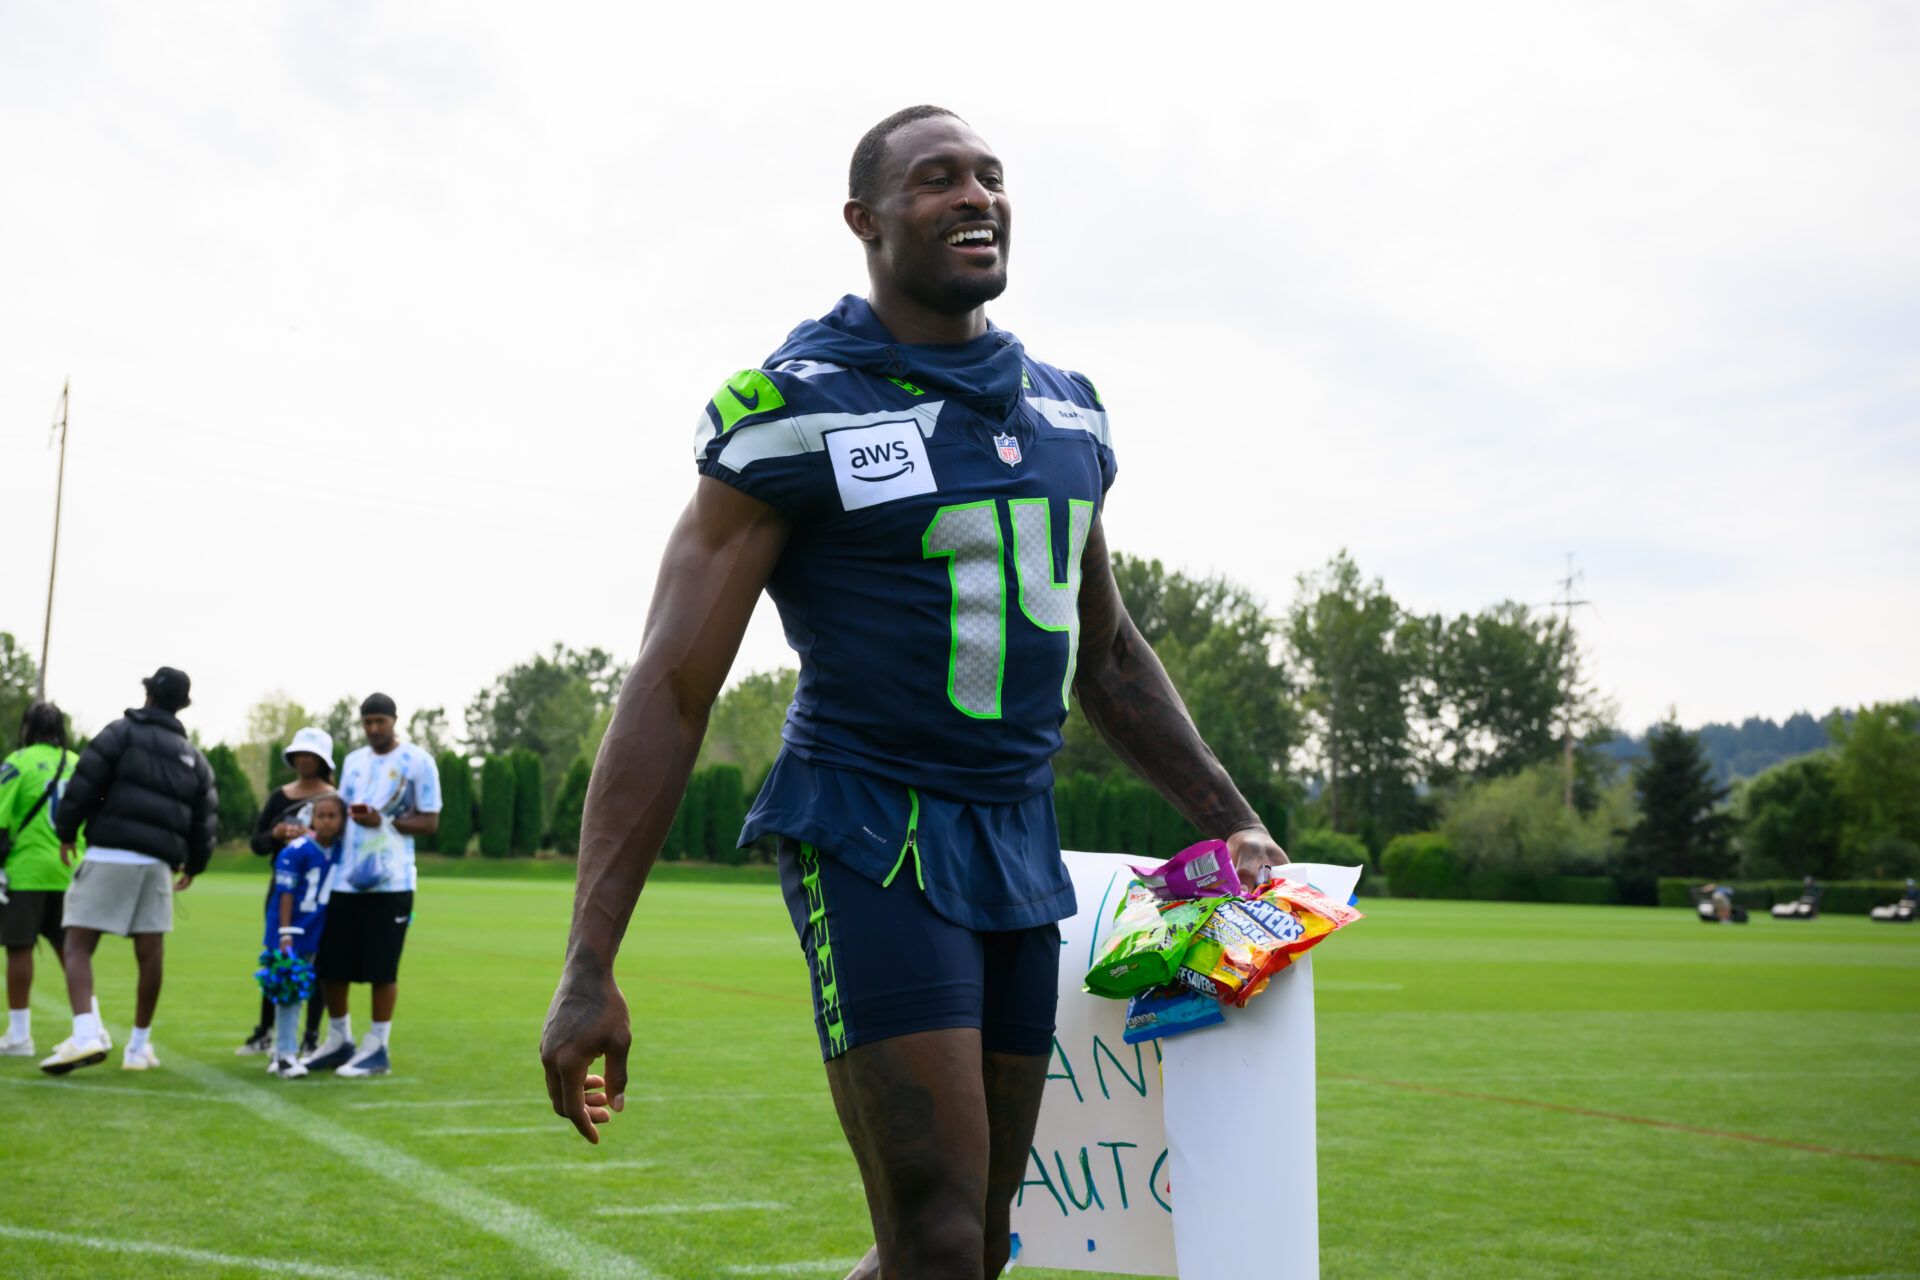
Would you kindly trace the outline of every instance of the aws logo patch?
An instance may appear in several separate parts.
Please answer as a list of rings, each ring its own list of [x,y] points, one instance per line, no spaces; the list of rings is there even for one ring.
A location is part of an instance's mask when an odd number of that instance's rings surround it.
[[[844,509],[850,511],[937,490],[919,427],[913,419],[832,430],[825,434],[825,442]]]

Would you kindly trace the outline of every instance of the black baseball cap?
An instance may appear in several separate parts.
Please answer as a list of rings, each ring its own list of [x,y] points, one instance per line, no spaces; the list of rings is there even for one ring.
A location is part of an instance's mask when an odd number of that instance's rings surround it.
[[[142,683],[154,703],[170,711],[177,711],[190,705],[190,692],[191,684],[189,676],[181,670],[167,666],[160,666],[152,676],[143,679]]]
[[[397,717],[397,708],[393,699],[386,694],[375,692],[364,699],[360,706],[360,716],[384,715],[390,717]]]

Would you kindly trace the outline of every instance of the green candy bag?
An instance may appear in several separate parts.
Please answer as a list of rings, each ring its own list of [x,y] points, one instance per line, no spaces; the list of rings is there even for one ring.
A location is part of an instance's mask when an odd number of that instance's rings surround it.
[[[1121,1000],[1169,982],[1179,968],[1197,931],[1208,921],[1223,898],[1162,902],[1136,880],[1116,912],[1114,928],[1086,976],[1083,989],[1095,995]]]

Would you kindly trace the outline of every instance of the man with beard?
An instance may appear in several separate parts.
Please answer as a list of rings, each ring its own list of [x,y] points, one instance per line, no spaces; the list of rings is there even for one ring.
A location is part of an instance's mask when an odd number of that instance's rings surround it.
[[[1052,765],[1071,694],[1117,752],[1199,828],[1227,839],[1247,879],[1286,857],[1210,752],[1118,597],[1099,517],[1116,470],[1103,403],[1088,378],[1040,362],[983,311],[1004,289],[1012,217],[1002,163],[963,121],[939,107],[913,107],[882,120],[855,148],[844,219],[865,250],[871,290],[798,327],[770,358],[724,383],[695,425],[699,486],[667,547],[642,647],[597,761],[585,814],[572,935],[541,1048],[553,1106],[590,1139],[624,1102],[631,1029],[611,967],[639,892],[672,820],[716,697],[763,586],[775,600],[802,669],[781,752],[740,837],[776,834],[787,903],[813,978],[815,1022],[832,1094],[863,1179],[877,1243],[853,1274],[939,1280],[997,1275],[1009,1256],[1009,1207],[1026,1165],[1054,1029],[1060,921],[1076,910],[1051,802]]]

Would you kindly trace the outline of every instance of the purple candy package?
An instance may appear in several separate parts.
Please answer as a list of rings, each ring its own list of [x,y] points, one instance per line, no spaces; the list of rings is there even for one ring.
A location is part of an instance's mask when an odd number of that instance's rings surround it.
[[[1132,867],[1142,883],[1154,896],[1163,900],[1179,900],[1210,897],[1237,897],[1242,895],[1243,887],[1226,842],[1218,840],[1207,840],[1189,846],[1158,867],[1151,870],[1136,866]]]

